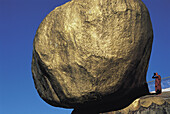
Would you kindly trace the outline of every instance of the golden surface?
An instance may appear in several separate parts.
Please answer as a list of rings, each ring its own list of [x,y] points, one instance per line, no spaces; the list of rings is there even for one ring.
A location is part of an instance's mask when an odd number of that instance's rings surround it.
[[[150,55],[152,46],[153,35],[152,26],[149,14],[147,9],[141,0],[73,0],[59,7],[55,8],[52,12],[47,15],[40,25],[36,33],[34,43],[32,69],[35,85],[39,93],[42,98],[50,101],[54,101],[54,105],[58,107],[61,103],[61,107],[74,107],[68,104],[74,104],[88,102],[89,98],[95,101],[100,100],[100,96],[111,94],[123,88],[124,88],[127,95],[131,88],[133,89],[139,87],[143,87],[146,82],[146,73]],[[142,94],[148,93],[145,91]],[[147,91],[146,87],[143,88]]]

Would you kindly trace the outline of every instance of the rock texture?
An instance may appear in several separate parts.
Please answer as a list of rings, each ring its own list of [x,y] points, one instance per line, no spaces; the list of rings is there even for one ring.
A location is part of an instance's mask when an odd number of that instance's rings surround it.
[[[73,0],[55,9],[47,15],[40,25],[35,36],[32,63],[32,72],[36,88],[40,96],[48,103],[54,106],[60,107],[80,109],[87,109],[95,107],[99,112],[108,111],[115,105],[115,110],[122,108],[130,104],[136,98],[143,95],[149,94],[148,87],[146,83],[146,74],[151,51],[152,46],[153,34],[152,27],[149,14],[147,9],[141,0]],[[135,94],[131,94],[134,92],[135,90]]]
[[[109,112],[103,113],[99,113],[102,114],[170,114],[170,92],[164,92],[166,93],[162,93],[162,95],[150,95],[142,97],[137,99],[131,104],[127,107],[121,110]]]

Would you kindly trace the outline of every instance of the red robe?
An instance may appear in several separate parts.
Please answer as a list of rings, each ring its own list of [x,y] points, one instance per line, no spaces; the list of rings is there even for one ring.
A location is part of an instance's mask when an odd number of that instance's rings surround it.
[[[161,76],[160,75],[156,75],[155,82],[155,89],[156,93],[159,89],[160,92],[162,90],[161,85]]]

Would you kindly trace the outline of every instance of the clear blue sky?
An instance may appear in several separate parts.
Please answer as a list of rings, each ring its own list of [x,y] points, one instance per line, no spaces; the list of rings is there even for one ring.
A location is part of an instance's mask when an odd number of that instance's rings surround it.
[[[35,90],[31,72],[31,64],[33,43],[33,39],[37,29],[39,25],[45,16],[56,7],[63,4],[70,0],[0,0],[0,114],[70,114],[72,110],[68,110],[60,108],[55,108],[45,103],[38,95],[37,91]],[[154,33],[154,37],[153,48],[148,71],[147,77],[147,81],[153,80],[151,78],[154,72],[158,72],[162,77],[170,76],[170,37],[170,13],[169,15],[170,7],[170,0],[143,0],[150,12]]]

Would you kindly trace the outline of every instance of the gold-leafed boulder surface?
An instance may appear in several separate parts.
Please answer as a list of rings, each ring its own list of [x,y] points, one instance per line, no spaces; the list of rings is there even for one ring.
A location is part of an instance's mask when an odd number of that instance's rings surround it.
[[[143,95],[149,94],[148,87],[146,83],[146,74],[152,47],[153,35],[152,26],[149,13],[146,7],[141,0],[73,0],[59,7],[55,8],[52,12],[47,15],[40,25],[35,36],[33,46],[32,72],[36,88],[41,98],[50,104],[57,107],[72,108],[77,110],[82,109],[94,109],[101,112],[105,111],[109,111],[113,104],[115,106],[115,110],[120,109],[127,106],[135,99]],[[134,95],[133,92],[137,92]]]

